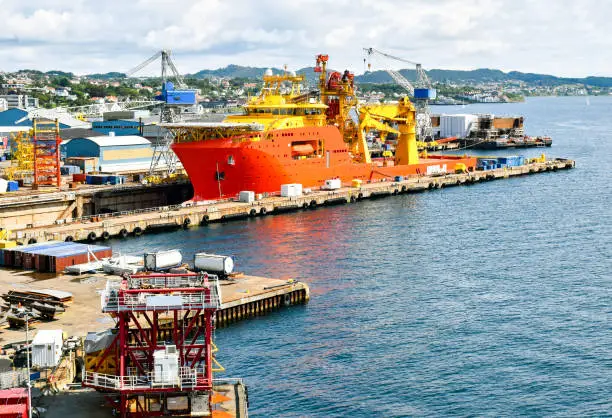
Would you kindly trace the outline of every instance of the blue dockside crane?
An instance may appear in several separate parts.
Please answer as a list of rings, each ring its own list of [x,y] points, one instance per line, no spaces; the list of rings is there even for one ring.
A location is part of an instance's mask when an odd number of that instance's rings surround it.
[[[161,57],[161,78],[162,82],[161,91],[154,98],[161,103],[160,114],[160,123],[171,123],[180,121],[185,110],[196,107],[197,103],[196,90],[188,88],[182,76],[177,69],[171,57],[171,50],[161,50],[125,74],[128,78]],[[169,132],[162,134],[160,129],[160,135],[155,142],[154,153],[149,173],[149,179],[158,178],[157,174],[163,173],[163,177],[169,177],[176,172],[176,156],[170,148],[173,138]],[[168,80],[170,72],[174,78],[174,82]]]
[[[369,60],[374,55],[378,55],[393,60],[413,65],[416,67],[416,80],[413,84],[405,78],[399,71],[391,69],[388,66],[385,70],[392,78],[395,82],[406,90],[413,101],[416,109],[417,135],[420,141],[429,141],[434,139],[433,129],[431,119],[431,113],[429,107],[429,101],[436,99],[436,90],[433,88],[429,79],[421,64],[392,55],[378,50],[374,48],[363,48]],[[368,71],[371,71],[371,62],[368,62]]]

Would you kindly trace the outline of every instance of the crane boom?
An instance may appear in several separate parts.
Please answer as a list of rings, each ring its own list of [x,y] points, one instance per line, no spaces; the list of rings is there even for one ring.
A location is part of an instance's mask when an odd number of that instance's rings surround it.
[[[126,72],[126,77],[129,77],[136,73],[147,66],[151,63],[158,59],[161,55],[163,51],[158,51],[152,56],[140,64]]]
[[[416,109],[417,135],[422,140],[433,139],[433,129],[431,119],[431,113],[429,107],[429,100],[435,98],[435,90],[432,88],[431,83],[421,64],[392,55],[373,48],[363,48],[368,56],[377,55],[390,59],[413,65],[416,67],[416,80],[414,84],[410,82],[398,71],[386,67],[385,70],[397,84],[404,88],[413,99]],[[370,68],[370,63],[367,67]]]
[[[381,51],[374,48],[363,48],[366,53],[370,56],[374,55],[375,54],[381,55],[388,58],[403,62],[414,65],[419,65],[418,63],[398,57]]]
[[[409,94],[410,96],[414,96],[414,86],[403,76],[397,71],[389,69],[386,69],[386,72],[393,78],[395,82],[405,89]]]

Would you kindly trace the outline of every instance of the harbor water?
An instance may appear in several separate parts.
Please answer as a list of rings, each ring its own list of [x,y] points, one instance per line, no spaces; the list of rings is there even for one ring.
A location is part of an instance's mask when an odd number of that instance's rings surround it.
[[[526,134],[553,136],[553,148],[495,151],[487,154],[536,156],[542,153],[576,159],[576,169],[334,207],[207,226],[110,242],[115,249],[127,254],[178,247],[187,261],[200,251],[234,255],[238,270],[254,275],[304,280],[311,286],[311,302],[216,331],[217,357],[227,371],[219,376],[243,376],[249,388],[250,415],[256,417],[548,416],[612,416],[612,162],[612,97],[529,98],[525,103],[439,107],[434,112],[525,115]]]

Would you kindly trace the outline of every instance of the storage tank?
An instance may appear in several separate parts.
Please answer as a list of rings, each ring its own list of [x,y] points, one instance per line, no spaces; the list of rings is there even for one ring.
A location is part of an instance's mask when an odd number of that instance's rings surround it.
[[[181,265],[182,261],[182,255],[180,251],[176,249],[172,250],[169,250],[145,253],[144,256],[144,261],[146,270],[152,271],[156,271],[160,270],[167,269]]]
[[[234,268],[234,262],[232,257],[205,253],[196,253],[194,261],[194,266],[195,270],[204,271],[214,274],[226,275],[232,273]]]

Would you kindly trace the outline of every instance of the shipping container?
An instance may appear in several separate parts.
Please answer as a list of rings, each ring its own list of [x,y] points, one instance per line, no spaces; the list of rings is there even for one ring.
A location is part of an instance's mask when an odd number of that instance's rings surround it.
[[[90,258],[94,258],[89,254],[89,250],[99,259],[112,256],[112,249],[108,247],[82,244],[78,243],[70,243],[71,245],[59,248],[41,250],[38,254],[35,260],[35,266],[37,271],[59,273],[64,271],[65,267],[88,262]]]
[[[327,190],[335,190],[340,189],[342,185],[340,179],[327,179],[329,180],[325,180],[324,187],[323,185],[322,189]]]
[[[8,181],[7,186],[7,191],[10,192],[17,191],[19,190],[19,186],[17,181]]]
[[[72,179],[73,177],[73,182],[76,182],[85,183],[86,181],[87,174],[83,173],[79,173],[81,174],[73,174]]]
[[[281,196],[284,197],[298,197],[302,195],[302,184],[294,183],[292,184],[282,184],[281,187]]]
[[[35,260],[37,255],[47,250],[53,250],[66,247],[71,245],[73,243],[65,242],[56,242],[52,243],[41,243],[42,245],[38,247],[33,248],[29,250],[22,251],[21,260],[21,267],[26,270],[30,270],[35,268]]]
[[[469,136],[472,124],[477,120],[477,116],[468,114],[457,114],[453,115],[440,115],[440,137],[443,138],[451,137],[464,138]]]
[[[240,191],[239,194],[239,201],[245,203],[253,203],[255,200],[255,193],[252,191]]]
[[[22,267],[22,262],[23,252],[31,250],[39,247],[61,242],[62,241],[46,241],[48,242],[30,244],[26,245],[18,246],[14,248],[9,251],[5,251],[5,265],[15,267]],[[6,253],[10,254],[8,261],[6,258]]]
[[[63,337],[62,330],[39,330],[32,341],[32,366],[42,368],[50,368],[58,365],[62,355]]]

